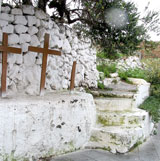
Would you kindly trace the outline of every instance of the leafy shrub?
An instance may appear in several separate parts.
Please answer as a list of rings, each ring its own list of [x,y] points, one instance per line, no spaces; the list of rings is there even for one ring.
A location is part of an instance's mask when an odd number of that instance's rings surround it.
[[[152,96],[156,97],[160,99],[160,84],[156,84],[158,85],[151,85],[151,96]]]
[[[99,82],[98,83],[98,88],[100,89],[104,89],[105,87],[103,83]]]
[[[151,83],[152,84],[160,84],[160,59],[150,59],[152,58],[148,59],[144,61],[146,65],[146,69],[147,81]]]
[[[153,59],[149,58],[151,59],[147,59],[144,61],[146,65],[145,73],[146,75],[146,80],[151,83],[151,95],[140,107],[140,108],[144,109],[150,113],[154,122],[159,122],[160,120],[160,59]]]
[[[137,78],[146,79],[146,74],[144,70],[139,68],[136,68],[134,69],[131,68],[127,70],[119,70],[118,73],[120,77],[122,80],[126,80],[128,77]]]
[[[107,53],[108,52],[102,51],[97,53],[97,57],[101,58],[102,59],[107,59],[105,58],[114,59],[118,59],[124,57],[125,55],[119,52],[116,52],[116,53],[112,55]]]
[[[152,58],[145,60],[146,68],[146,76],[147,76],[146,80],[151,83],[151,95],[155,97],[159,97],[160,99],[160,59],[150,59]]]
[[[156,97],[152,96],[149,97],[149,98],[145,100],[145,101],[141,106],[140,104],[140,108],[145,110],[149,112],[152,117],[152,120],[157,123],[158,122],[160,121],[160,99]]]
[[[114,63],[110,64],[107,64],[109,65],[105,64],[97,65],[97,70],[104,73],[105,77],[110,77],[110,73],[112,73],[116,72],[117,68],[116,69],[116,64]]]
[[[118,73],[118,74],[121,79],[121,80],[128,81],[128,77],[126,73],[127,72],[123,70],[119,70]]]

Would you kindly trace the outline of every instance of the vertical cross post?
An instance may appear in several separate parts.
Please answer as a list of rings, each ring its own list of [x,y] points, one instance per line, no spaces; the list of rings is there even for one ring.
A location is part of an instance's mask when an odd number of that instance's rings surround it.
[[[2,51],[2,68],[1,83],[1,93],[2,97],[5,97],[6,95],[6,86],[7,70],[7,55],[8,53],[12,53],[21,54],[21,49],[12,47],[8,47],[8,37],[7,33],[3,33],[3,37],[2,46],[0,46],[0,51]]]
[[[49,34],[45,34],[44,44],[44,48],[35,47],[33,46],[29,46],[28,50],[34,52],[42,53],[43,54],[42,63],[41,79],[40,86],[40,95],[42,94],[45,86],[45,79],[47,64],[47,60],[48,54],[56,55],[60,56],[61,54],[61,52],[60,51],[52,50],[48,49],[49,45]]]
[[[71,79],[70,86],[70,90],[73,90],[74,88],[75,77],[76,67],[76,61],[73,62],[73,63],[71,75]]]

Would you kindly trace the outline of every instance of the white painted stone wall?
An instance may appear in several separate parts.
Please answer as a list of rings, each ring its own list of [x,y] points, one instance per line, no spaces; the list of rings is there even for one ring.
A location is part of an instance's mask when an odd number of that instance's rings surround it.
[[[0,98],[0,161],[13,161],[14,159],[17,161],[29,160],[32,161],[38,160],[38,158],[61,154],[79,149],[83,147],[88,141],[90,137],[92,128],[95,122],[96,118],[95,112],[96,113],[94,101],[92,95],[90,94],[75,92],[74,93],[64,92],[55,93],[51,92],[42,97],[38,96],[25,96],[19,95],[12,97],[8,99],[4,99]]]
[[[50,49],[56,49],[62,51],[62,56],[53,56],[49,55],[48,62],[46,77],[46,90],[68,89],[70,82],[70,78],[73,61],[77,61],[77,65],[75,85],[77,87],[85,86],[90,87],[96,87],[97,85],[98,73],[96,69],[96,50],[91,47],[91,41],[86,39],[79,39],[76,33],[67,26],[59,25],[50,19],[43,11],[36,9],[31,6],[23,6],[20,8],[14,8],[12,9],[8,7],[2,7],[2,12],[0,15],[0,45],[2,42],[2,33],[5,32],[9,34],[9,45],[12,46],[22,48],[22,55],[10,54],[8,56],[8,64],[7,85],[9,93],[21,92],[32,95],[38,94],[40,81],[42,58],[42,54],[28,52],[28,46],[38,46],[43,47],[44,41],[44,37],[45,33],[50,33]],[[1,69],[1,63],[0,66]]]
[[[102,60],[98,59],[98,63],[101,63],[103,61],[108,64],[113,64],[114,62],[117,66],[117,69],[127,70],[132,68],[133,69],[137,68],[142,69],[145,67],[145,64],[141,62],[141,59],[137,56],[130,56],[126,58],[121,58],[116,60],[104,59]]]

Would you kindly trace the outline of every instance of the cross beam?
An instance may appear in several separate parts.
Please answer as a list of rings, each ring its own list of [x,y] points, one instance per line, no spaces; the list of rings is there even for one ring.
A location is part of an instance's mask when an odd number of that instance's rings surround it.
[[[12,47],[8,47],[8,35],[7,33],[3,33],[3,37],[2,46],[0,46],[0,51],[2,51],[2,68],[1,83],[1,93],[2,97],[5,97],[6,95],[6,86],[7,70],[7,54],[10,53],[21,54],[21,49]]]
[[[70,90],[73,90],[74,88],[75,77],[76,67],[76,61],[73,62],[73,63],[71,75],[71,79],[70,86]]]
[[[42,65],[41,77],[40,90],[40,95],[41,95],[44,89],[45,85],[45,78],[46,74],[47,60],[48,54],[56,55],[60,56],[61,54],[61,52],[60,51],[52,50],[48,49],[49,45],[49,34],[45,34],[44,44],[44,48],[35,47],[33,46],[29,46],[28,50],[34,52],[42,53],[43,54]]]

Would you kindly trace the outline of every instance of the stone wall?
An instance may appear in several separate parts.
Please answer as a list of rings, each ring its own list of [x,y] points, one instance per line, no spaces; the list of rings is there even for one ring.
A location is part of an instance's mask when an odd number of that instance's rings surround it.
[[[86,86],[89,87],[96,87],[97,85],[98,73],[96,69],[96,50],[91,47],[91,41],[86,39],[79,39],[76,33],[68,27],[63,25],[58,25],[48,17],[50,16],[46,14],[43,11],[36,9],[31,6],[23,6],[19,8],[14,8],[12,9],[8,7],[2,7],[2,10],[0,14],[0,45],[2,42],[2,33],[5,32],[9,34],[8,40],[10,46],[22,48],[22,55],[14,54],[8,54],[8,66],[7,83],[8,91],[13,93],[18,92],[22,92],[28,94],[37,94],[39,91],[40,80],[42,59],[42,54],[28,52],[28,46],[38,46],[43,47],[44,41],[44,37],[45,33],[50,33],[50,49],[56,49],[62,51],[62,56],[57,56],[49,55],[48,59],[48,63],[46,75],[46,86],[45,86],[47,90],[67,89],[70,84],[70,78],[73,61],[77,61],[76,77],[75,84],[76,87]],[[1,69],[1,63],[0,66]]]
[[[129,69],[133,69],[137,68],[142,69],[145,67],[145,64],[141,62],[141,59],[137,56],[129,56],[129,57],[117,59],[116,60],[106,59],[98,59],[98,64],[101,64],[105,62],[107,64],[116,64],[117,69],[127,70]]]

